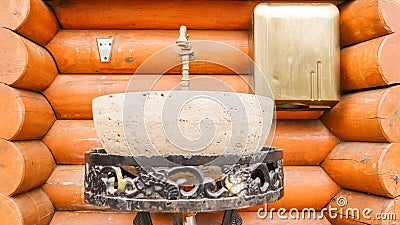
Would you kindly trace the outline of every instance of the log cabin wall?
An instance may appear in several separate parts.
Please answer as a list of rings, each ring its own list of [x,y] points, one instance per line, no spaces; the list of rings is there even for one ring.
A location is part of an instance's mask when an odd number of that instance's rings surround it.
[[[190,40],[214,40],[229,44],[249,55],[249,33],[253,8],[262,1],[140,1],[116,0],[112,1],[76,0],[23,0],[13,1],[6,0],[0,2],[0,26],[0,55],[4,60],[0,61],[0,106],[1,116],[0,143],[1,155],[0,205],[4,210],[0,214],[6,224],[132,224],[134,214],[114,212],[87,204],[83,201],[84,151],[101,146],[92,121],[91,100],[98,96],[125,91],[132,74],[145,59],[160,49],[175,43],[180,25],[185,24],[189,29]],[[399,54],[396,48],[400,41],[396,32],[399,28],[400,2],[396,0],[358,0],[347,3],[343,1],[330,1],[340,6],[341,44],[341,85],[343,93],[341,102],[327,113],[316,111],[278,112],[278,123],[273,145],[284,149],[285,197],[268,207],[292,209],[336,207],[338,198],[347,197],[348,207],[373,208],[374,212],[397,212],[399,153],[399,89],[396,85],[399,80]],[[193,81],[194,88],[204,89],[206,82],[202,77],[211,77],[231,87],[230,91],[253,93],[244,80],[225,67],[208,63],[194,63],[190,71],[200,78]],[[259,207],[252,207],[241,211],[245,224],[356,224],[373,222],[351,218],[325,218],[321,220],[299,220],[259,219],[256,212]],[[95,38],[113,36],[115,45],[110,63],[100,63]],[[171,90],[180,82],[178,68],[173,68],[157,82],[153,90]],[[198,215],[198,224],[219,224],[222,218],[221,212]],[[154,224],[165,224],[172,217],[168,215],[155,215]],[[142,84],[152,79],[149,75],[139,75]],[[234,62],[246,70],[240,59],[232,58]],[[388,224],[393,221],[372,221],[376,224]],[[211,90],[227,91],[221,87],[214,86]],[[229,57],[229,52],[221,52],[221,57]]]

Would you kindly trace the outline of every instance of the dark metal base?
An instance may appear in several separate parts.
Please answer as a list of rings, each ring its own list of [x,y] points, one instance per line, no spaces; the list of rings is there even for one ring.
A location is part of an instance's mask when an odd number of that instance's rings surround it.
[[[134,221],[134,225],[151,225],[152,223],[149,212],[156,212],[171,213],[225,211],[222,225],[242,225],[242,220],[236,209],[253,206],[275,201],[283,196],[283,190],[282,151],[279,149],[266,147],[260,152],[245,156],[225,155],[220,157],[195,155],[189,157],[180,155],[163,157],[159,156],[151,157],[142,157],[124,156],[107,154],[103,149],[94,149],[86,153],[85,188],[85,200],[92,204],[118,210],[139,212]],[[179,216],[174,216],[174,225],[182,225],[182,217],[179,221]],[[211,171],[218,171],[222,175],[216,179]]]
[[[138,212],[133,222],[133,225],[153,225],[150,214],[149,212]]]

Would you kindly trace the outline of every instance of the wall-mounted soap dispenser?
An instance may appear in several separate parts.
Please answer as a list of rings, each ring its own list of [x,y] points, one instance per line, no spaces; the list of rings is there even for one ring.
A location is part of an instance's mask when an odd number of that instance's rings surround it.
[[[254,28],[253,32],[254,44],[254,58],[259,70],[255,69],[254,76],[255,93],[261,95],[267,95],[266,80],[271,88],[278,108],[330,108],[340,100],[340,74],[339,19],[339,13],[337,7],[331,4],[272,4],[264,3],[258,5],[254,10]]]

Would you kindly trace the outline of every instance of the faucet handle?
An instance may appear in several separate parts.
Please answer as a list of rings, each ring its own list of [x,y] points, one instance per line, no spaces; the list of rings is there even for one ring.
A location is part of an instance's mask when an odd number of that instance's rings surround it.
[[[179,36],[176,42],[178,44],[183,44],[187,42],[188,41],[187,36],[187,30],[186,26],[182,25],[183,26],[180,26]]]

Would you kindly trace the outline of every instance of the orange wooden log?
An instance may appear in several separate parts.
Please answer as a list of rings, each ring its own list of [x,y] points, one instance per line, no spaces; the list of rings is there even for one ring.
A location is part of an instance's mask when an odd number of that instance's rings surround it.
[[[57,68],[51,55],[45,49],[5,28],[0,28],[0,59],[0,82],[5,83],[11,86],[23,89],[35,91],[40,91],[48,87],[57,75],[58,73]],[[9,1],[1,1],[4,2],[11,2]]]
[[[85,224],[108,225],[112,225],[116,224],[121,225],[131,225],[136,213],[102,212],[95,211],[77,212],[59,211],[55,213],[50,225],[78,225]],[[329,221],[325,218],[313,220],[311,219],[290,219],[288,220],[280,219],[275,212],[272,220],[268,218],[264,219],[258,218],[256,212],[241,212],[239,213],[243,220],[243,225],[265,224],[266,225],[288,225],[292,224],[301,225],[307,225],[311,224],[318,225],[330,225]],[[198,225],[217,225],[221,224],[223,216],[223,212],[213,212],[211,213],[198,213],[196,216],[196,221]],[[151,214],[153,225],[159,225],[172,224],[172,214]],[[288,216],[288,213],[287,213],[281,216]],[[321,213],[317,212],[318,216]]]
[[[279,120],[276,125],[276,129],[272,146],[284,149],[283,150],[284,162],[285,165],[319,165],[329,153],[339,142],[337,138],[318,120]]]
[[[340,188],[320,166],[284,166],[284,196],[276,202],[268,204],[268,208],[274,208],[276,209],[283,208],[287,210],[294,208],[301,210],[305,208],[312,208],[319,212],[330,200],[334,196],[340,191]],[[264,205],[260,205],[244,209],[244,211],[252,211],[257,212],[260,208],[264,208]]]
[[[115,93],[122,93],[127,91],[171,90],[180,89],[181,75],[173,75],[163,76],[157,81],[158,76],[148,75],[137,75],[130,84],[132,76],[130,75],[59,75],[51,85],[43,93],[50,102],[56,114],[59,119],[92,119],[92,99],[98,96]],[[207,75],[192,75],[190,86],[191,90],[200,90],[233,91],[243,93],[253,93],[248,84],[241,76],[223,75],[217,75],[213,76]]]
[[[134,5],[131,1],[123,0],[115,0],[111,2],[88,1],[70,0],[67,1],[58,0],[48,2],[56,13],[64,29],[178,29],[180,25],[184,24],[191,29],[211,29],[234,30],[242,30],[249,29],[251,25],[253,8],[259,1],[252,2],[244,1],[162,1],[135,1]]]
[[[36,189],[25,193],[21,194],[11,197],[0,195],[0,215],[2,224],[12,225],[16,224],[23,225],[45,225],[49,224],[54,214],[54,208],[48,196],[40,189]]]
[[[84,200],[84,179],[85,173],[84,166],[78,165],[70,165],[68,166],[57,166],[45,184],[42,185],[42,189],[47,193],[51,200],[54,206],[58,210],[93,210],[106,209],[99,207],[86,203]]]
[[[44,183],[50,175],[55,167],[55,163],[52,155],[45,145],[39,141],[24,141],[10,142],[0,138],[0,160],[2,166],[0,172],[1,181],[0,182],[0,194],[5,195],[14,195],[38,187]]]
[[[388,88],[366,91],[349,94],[342,96],[342,100],[331,110],[322,117],[322,120],[327,127],[338,137],[343,140],[354,141],[383,142],[397,142],[400,140],[399,117],[399,111],[400,103],[398,100],[398,96],[400,96],[400,85]]]
[[[309,120],[305,121],[299,120],[278,120],[273,143],[273,146],[284,149],[284,165],[319,165],[334,147],[338,143],[338,139],[332,135],[322,123],[317,120]],[[57,120],[47,134],[42,140],[48,147],[51,151],[58,164],[85,164],[84,153],[92,148],[102,147],[98,137],[92,120]],[[307,134],[306,138],[303,134]]]
[[[2,124],[2,129],[0,129],[0,137],[9,140],[24,140],[39,139],[46,134],[55,120],[55,117],[52,109],[45,97],[38,93],[13,88],[4,84],[0,84],[0,124]]]
[[[392,199],[356,192],[346,190],[342,190],[333,198],[327,207],[328,211],[325,215],[331,223],[337,225],[344,224],[349,225],[370,224],[374,224],[390,225],[399,223],[400,219],[399,217],[400,209],[398,199]],[[331,208],[331,215],[329,215],[329,208]],[[342,203],[346,203],[344,207]],[[383,217],[387,217],[384,220]]]
[[[343,188],[394,198],[400,194],[399,174],[400,170],[400,161],[399,157],[400,148],[400,144],[378,143],[354,142],[342,142],[334,148],[334,149],[327,157],[322,165],[326,172]]]
[[[316,110],[277,110],[276,113],[277,119],[288,120],[292,119],[311,120],[319,119],[324,113],[326,111]]]
[[[184,24],[191,29],[226,30],[244,30],[251,29],[252,16],[254,7],[262,1],[184,1],[180,0],[166,1],[137,1],[133,4],[128,0],[101,1],[91,0],[82,1],[76,0],[56,0],[48,2],[57,15],[64,29],[178,29],[180,25]],[[344,1],[322,1],[338,4]],[[322,2],[317,0],[312,2]]]
[[[0,27],[4,27],[13,30],[35,42],[40,45],[44,45],[57,33],[60,28],[58,22],[51,9],[41,0],[4,0],[0,2]]]
[[[92,148],[96,148],[101,147],[100,141],[97,137],[97,134],[92,120],[57,120],[49,131],[46,135],[42,140],[48,147],[51,151],[58,164],[85,164],[84,153]]]
[[[399,74],[400,68],[398,61],[400,53],[396,50],[400,48],[400,34],[394,33],[345,48],[341,50],[341,87],[342,91],[347,91],[395,84],[400,82],[400,78]]]
[[[159,58],[153,58],[152,62],[147,61],[147,67],[143,67],[140,73],[151,74],[162,74],[174,66],[176,67],[167,73],[181,74],[181,66],[176,66],[180,63],[178,49],[176,46],[170,48],[160,53],[159,51],[174,45],[179,35],[178,26],[175,30],[61,30],[46,46],[55,58],[59,69],[61,73],[124,73],[131,74],[136,71],[141,64],[152,55],[158,53]],[[188,35],[190,35],[190,41],[200,40],[213,41],[208,44],[200,44],[192,43],[196,60],[219,60],[216,62],[192,61],[190,64],[190,74],[235,74],[235,72],[226,67],[230,67],[240,74],[248,74],[250,68],[246,57],[249,52],[249,43],[248,32],[241,31],[188,30]],[[100,62],[99,53],[96,38],[107,38],[113,37],[113,43],[110,62],[106,63]],[[229,48],[225,45],[229,45],[235,48]],[[219,65],[215,63],[226,64],[230,65]],[[83,21],[81,16],[79,21]],[[220,42],[220,45],[214,42]],[[86,14],[85,18],[89,18]]]
[[[345,4],[340,7],[340,32],[341,46],[346,46],[358,43],[385,35],[399,30],[400,26],[400,22],[397,17],[400,13],[400,2],[396,0],[358,0],[356,1],[350,1],[349,3]]]

